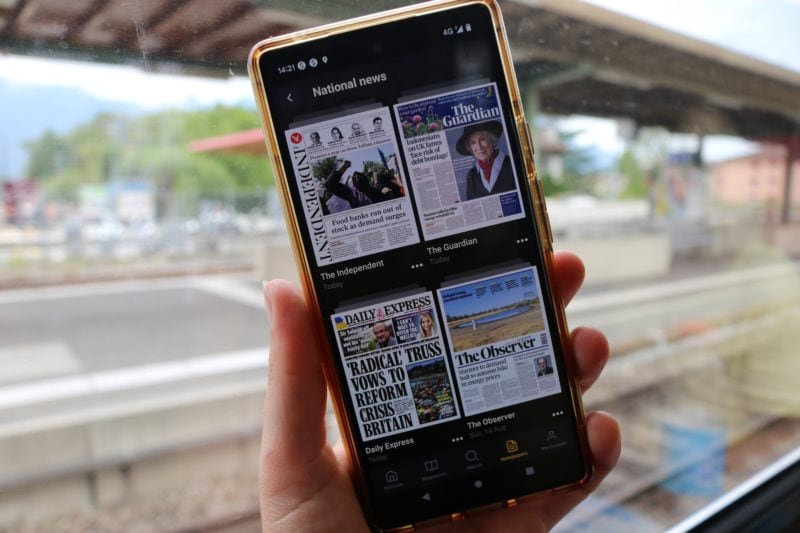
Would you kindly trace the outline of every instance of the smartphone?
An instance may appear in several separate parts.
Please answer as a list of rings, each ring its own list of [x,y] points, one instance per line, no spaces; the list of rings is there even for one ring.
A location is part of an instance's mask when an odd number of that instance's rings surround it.
[[[493,0],[447,1],[422,4],[260,41],[251,51],[249,69],[306,297],[327,352],[324,367],[346,447],[357,470],[356,486],[368,524],[376,530],[408,529],[439,520],[463,519],[482,509],[515,505],[521,498],[541,491],[564,491],[586,483],[592,472],[579,389],[572,375],[573,362],[562,301],[551,280],[553,264],[552,239],[542,190],[533,161],[533,146],[521,103],[499,8]]]

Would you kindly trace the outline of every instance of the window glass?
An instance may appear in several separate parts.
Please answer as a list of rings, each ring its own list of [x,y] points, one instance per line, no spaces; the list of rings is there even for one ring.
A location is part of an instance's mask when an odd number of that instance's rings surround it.
[[[0,0],[0,524],[1,530],[144,530],[258,527],[258,451],[268,343],[261,293],[262,278],[297,277],[245,67],[246,52],[258,39],[409,2],[164,1],[51,3],[44,0]],[[797,3],[705,0],[664,4],[611,0],[575,3],[502,1],[557,248],[579,253],[587,266],[586,284],[568,309],[569,325],[599,327],[610,339],[612,357],[602,378],[585,397],[586,408],[608,410],[623,424],[621,463],[596,492],[558,527],[563,531],[664,530],[800,446],[799,270],[800,244],[800,74]]]

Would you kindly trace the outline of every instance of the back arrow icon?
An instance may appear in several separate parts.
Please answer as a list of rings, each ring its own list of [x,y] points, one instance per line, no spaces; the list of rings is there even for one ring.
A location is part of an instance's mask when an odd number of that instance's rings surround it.
[[[287,100],[293,103],[292,96],[292,95],[290,92],[287,96]]]

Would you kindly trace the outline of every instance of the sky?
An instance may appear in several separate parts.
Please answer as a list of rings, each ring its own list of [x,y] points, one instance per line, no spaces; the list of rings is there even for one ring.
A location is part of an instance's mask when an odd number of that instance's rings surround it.
[[[793,71],[800,72],[800,0],[582,0],[680,33],[749,55]]]
[[[149,110],[154,110],[177,107],[193,107],[210,106],[216,103],[234,104],[254,98],[248,78],[237,76],[219,79],[148,72],[136,67],[62,60],[49,60],[30,57],[0,55],[0,79],[15,84],[24,85],[76,87],[97,98],[128,102]]]
[[[583,0],[589,3],[734,51],[795,72],[800,72],[800,0]],[[585,117],[571,117],[562,122],[562,127],[572,131],[583,131],[576,139],[581,145],[599,147],[606,152],[618,154],[624,149],[624,144],[617,134],[617,125],[614,121]],[[704,140],[704,159],[709,162],[754,151],[755,145],[736,138],[721,136],[710,136]],[[692,139],[682,136],[675,138],[676,149],[691,149]]]
[[[592,3],[774,64],[800,73],[800,0],[586,0]],[[250,84],[246,78],[233,76],[223,79],[213,79],[147,72],[136,67],[0,55],[0,82],[22,87],[41,87],[54,86],[75,88],[100,99],[129,103],[145,111],[179,107],[192,108],[210,106],[216,103],[254,105]],[[576,138],[580,145],[593,147],[614,155],[621,153],[624,145],[618,134],[617,125],[614,121],[584,117],[570,117],[563,122],[564,129],[583,132]],[[735,139],[706,139],[706,158],[713,160],[736,152],[746,151],[749,145]],[[10,125],[0,122],[0,140],[9,139],[11,132],[2,132]],[[0,174],[10,171],[0,161]]]

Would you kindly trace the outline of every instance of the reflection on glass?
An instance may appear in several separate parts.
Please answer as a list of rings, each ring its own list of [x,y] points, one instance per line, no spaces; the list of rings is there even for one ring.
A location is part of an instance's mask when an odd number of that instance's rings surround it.
[[[3,184],[0,240],[0,530],[55,529],[64,531],[198,528],[257,523],[257,469],[266,340],[259,279],[295,274],[249,86],[240,69],[249,46],[262,37],[375,8],[342,2],[321,4],[310,16],[283,2],[262,13],[258,3],[242,5],[223,28],[199,9],[174,9],[158,1],[139,7],[110,1],[94,15],[68,6],[54,15],[45,1],[0,2],[0,40],[29,55],[57,55],[70,61],[0,55],[0,180]],[[667,44],[639,20],[598,27],[589,7],[576,14],[504,2],[529,122],[533,124],[538,170],[545,186],[557,248],[576,251],[587,264],[587,286],[569,307],[570,324],[598,327],[608,335],[613,356],[603,377],[586,396],[586,408],[608,410],[622,421],[624,441],[622,461],[597,492],[559,526],[564,531],[663,530],[799,446],[800,314],[800,147],[796,111],[800,85],[798,70],[777,70],[751,58],[737,58],[735,68],[714,58],[706,43]],[[50,20],[72,21],[55,38]],[[138,67],[104,66],[134,58]],[[273,24],[250,34],[248,24]],[[325,56],[324,66],[340,60]]]

